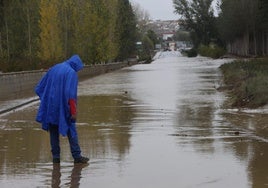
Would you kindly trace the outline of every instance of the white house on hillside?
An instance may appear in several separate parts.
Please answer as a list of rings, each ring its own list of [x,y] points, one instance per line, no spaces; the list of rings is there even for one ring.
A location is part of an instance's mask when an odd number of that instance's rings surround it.
[[[167,40],[168,38],[172,38],[173,37],[175,33],[173,32],[167,32],[169,33],[164,33],[162,34],[162,38],[163,40]]]

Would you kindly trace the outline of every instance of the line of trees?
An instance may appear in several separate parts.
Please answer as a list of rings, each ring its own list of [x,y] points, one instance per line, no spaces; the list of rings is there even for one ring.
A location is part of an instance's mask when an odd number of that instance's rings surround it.
[[[218,20],[219,24],[219,29],[221,36],[227,43],[228,52],[244,56],[253,55],[255,56],[260,55],[268,55],[268,0],[235,0],[237,1],[229,0],[222,0],[221,8],[221,12]]]
[[[155,50],[155,45],[160,43],[158,37],[155,32],[148,27],[149,24],[151,20],[150,21],[150,16],[147,10],[143,9],[138,3],[134,3],[133,6],[134,11],[136,16],[137,24],[138,38],[139,40],[137,46],[137,53],[138,59],[147,63],[149,63],[152,61],[152,57],[153,57],[155,53],[154,48]]]
[[[174,0],[175,12],[182,16],[182,20],[184,20],[182,23],[183,26],[190,31],[191,37],[193,41],[193,43],[196,48],[201,44],[208,45],[211,41],[216,39],[217,37],[216,28],[215,30],[216,24],[216,19],[214,15],[213,9],[211,9],[211,4],[213,0],[195,0],[191,1],[185,0]]]
[[[222,47],[226,47],[229,53],[244,56],[255,56],[259,55],[263,56],[268,55],[268,0],[218,0],[218,14],[216,17],[212,6],[213,0],[194,0],[190,1],[186,0],[173,0],[176,14],[177,13],[182,17],[184,25],[191,33],[191,37],[196,49],[201,45],[209,46],[212,43]]]
[[[27,67],[31,69],[50,66],[67,58],[75,53],[79,54],[86,64],[91,64],[114,61],[121,61],[135,54],[137,37],[136,18],[129,0],[76,0],[26,0],[22,1],[18,0],[0,0],[0,55],[1,71],[13,71]]]

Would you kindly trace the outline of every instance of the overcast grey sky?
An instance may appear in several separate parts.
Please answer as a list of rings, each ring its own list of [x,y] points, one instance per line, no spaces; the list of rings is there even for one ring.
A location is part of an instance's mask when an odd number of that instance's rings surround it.
[[[180,16],[179,15],[174,13],[173,0],[130,0],[130,2],[138,3],[143,9],[148,11],[150,15],[150,18],[154,20],[160,19],[161,20],[175,20],[180,18]],[[215,9],[216,6],[216,2],[220,0],[214,0],[213,3],[212,2],[216,15],[217,13],[217,11]]]
[[[150,18],[154,20],[160,19],[161,20],[174,20],[179,18],[179,15],[178,15],[174,13],[173,0],[130,0],[130,2],[138,3],[143,9],[148,11],[150,15]]]

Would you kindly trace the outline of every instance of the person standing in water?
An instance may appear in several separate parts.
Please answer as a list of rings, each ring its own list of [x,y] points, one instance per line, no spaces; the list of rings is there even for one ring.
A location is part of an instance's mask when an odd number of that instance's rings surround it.
[[[53,158],[53,163],[60,163],[60,143],[59,138],[60,134],[68,137],[71,152],[74,159],[74,163],[87,163],[90,159],[81,155],[81,150],[79,145],[77,132],[76,129],[76,113],[77,95],[78,79],[77,72],[83,68],[83,64],[82,61],[78,55],[73,55],[71,58],[61,63],[57,64],[50,68],[46,74],[44,75],[35,88],[35,93],[39,96],[40,100],[40,104],[36,118],[36,121],[42,124],[42,129],[50,133],[50,138],[51,150]]]

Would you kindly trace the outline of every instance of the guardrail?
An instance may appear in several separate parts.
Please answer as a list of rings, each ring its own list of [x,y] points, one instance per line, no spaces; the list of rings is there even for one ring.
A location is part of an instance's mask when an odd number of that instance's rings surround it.
[[[46,72],[45,70],[38,70],[36,71],[28,71],[9,73],[1,73],[0,76],[0,101],[10,100],[28,97],[34,96],[34,88],[40,79]],[[112,71],[120,69],[124,67],[133,65],[139,63],[136,61],[128,61],[124,62],[104,64],[101,64],[86,66],[80,71],[78,73],[80,80],[85,79],[102,74]]]

